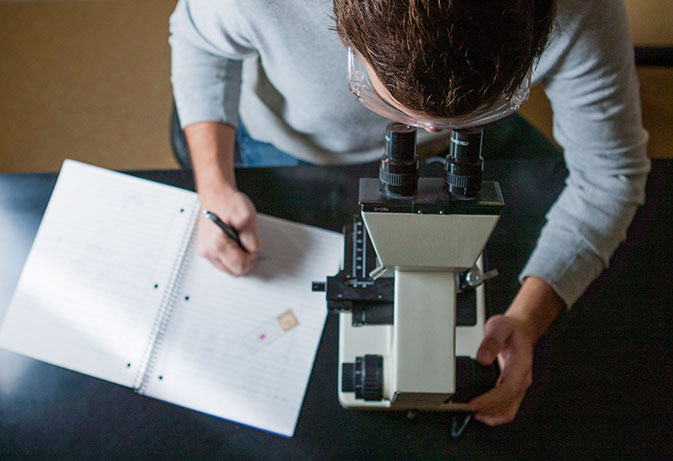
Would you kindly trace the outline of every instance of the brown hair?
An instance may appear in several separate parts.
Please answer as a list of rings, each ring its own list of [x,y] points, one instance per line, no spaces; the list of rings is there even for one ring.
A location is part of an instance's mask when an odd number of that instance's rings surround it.
[[[463,115],[493,103],[503,94],[511,96],[545,47],[552,27],[555,8],[555,0],[333,0],[334,17],[338,34],[344,42],[358,51],[369,63],[392,96],[405,107],[440,117]]]

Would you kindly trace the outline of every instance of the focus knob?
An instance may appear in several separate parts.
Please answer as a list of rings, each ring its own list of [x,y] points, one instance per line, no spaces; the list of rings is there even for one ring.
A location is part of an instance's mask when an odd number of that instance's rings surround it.
[[[355,398],[367,401],[373,401],[382,400],[383,396],[383,357],[379,355],[366,355],[363,357],[356,357],[355,363],[342,363],[342,392],[355,392]]]

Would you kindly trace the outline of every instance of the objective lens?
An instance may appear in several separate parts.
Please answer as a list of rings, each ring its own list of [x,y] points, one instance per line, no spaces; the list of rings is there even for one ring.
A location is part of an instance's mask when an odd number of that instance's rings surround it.
[[[379,177],[382,190],[389,195],[409,196],[414,194],[417,188],[418,178],[418,159],[416,155],[416,128],[395,122],[388,124],[386,131],[386,144],[385,153],[381,161],[379,172]]]
[[[483,132],[482,128],[468,129],[454,130],[451,135],[449,153],[446,164],[445,181],[450,193],[460,197],[473,197],[477,195],[481,188],[483,177],[483,160],[481,156]]]

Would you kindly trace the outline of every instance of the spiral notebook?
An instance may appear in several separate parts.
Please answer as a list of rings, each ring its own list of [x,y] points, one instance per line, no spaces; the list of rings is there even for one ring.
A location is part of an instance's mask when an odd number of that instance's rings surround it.
[[[311,283],[337,271],[343,245],[341,234],[260,214],[257,226],[266,245],[250,275],[237,279],[217,270],[195,252],[195,232],[200,203],[196,193],[69,160],[65,161],[0,331],[0,347],[23,355],[135,389],[138,393],[286,436],[292,437],[326,317],[324,294],[311,292]]]

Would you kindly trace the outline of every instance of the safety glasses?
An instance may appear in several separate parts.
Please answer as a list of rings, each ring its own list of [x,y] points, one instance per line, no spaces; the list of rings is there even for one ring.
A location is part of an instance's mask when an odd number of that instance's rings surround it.
[[[348,47],[348,82],[350,90],[362,105],[376,113],[391,120],[432,131],[438,131],[444,129],[457,129],[480,126],[503,118],[519,109],[521,104],[527,100],[530,92],[531,73],[529,72],[519,88],[511,97],[502,96],[493,104],[462,116],[442,118],[424,117],[409,114],[393,106],[381,98],[372,85],[366,67],[361,58],[356,55],[353,49]]]

